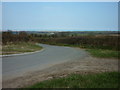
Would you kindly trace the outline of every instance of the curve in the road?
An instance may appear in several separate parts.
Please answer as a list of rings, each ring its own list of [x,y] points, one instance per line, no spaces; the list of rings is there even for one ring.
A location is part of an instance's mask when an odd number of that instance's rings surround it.
[[[86,52],[83,50],[76,48],[67,47],[61,46],[56,46],[50,45],[40,44],[44,49],[44,51],[36,53],[25,55],[20,56],[8,57],[3,57],[2,60],[2,66],[3,80],[10,79],[24,74],[25,73],[38,70],[49,67],[49,66],[62,62],[66,61],[79,59],[84,57],[86,56]]]

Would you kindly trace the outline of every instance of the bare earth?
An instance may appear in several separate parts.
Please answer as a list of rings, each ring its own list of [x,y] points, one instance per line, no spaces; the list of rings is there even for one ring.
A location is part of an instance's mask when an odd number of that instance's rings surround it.
[[[9,80],[3,81],[3,88],[20,88],[29,86],[41,81],[51,79],[53,78],[64,77],[72,73],[86,74],[91,73],[98,73],[105,72],[118,71],[118,60],[116,59],[106,59],[94,58],[89,55],[88,56],[83,58],[84,59],[78,60],[73,60],[69,61],[59,64],[57,64],[49,68],[48,68],[38,71],[31,72],[27,73],[23,76],[18,77],[11,80]]]

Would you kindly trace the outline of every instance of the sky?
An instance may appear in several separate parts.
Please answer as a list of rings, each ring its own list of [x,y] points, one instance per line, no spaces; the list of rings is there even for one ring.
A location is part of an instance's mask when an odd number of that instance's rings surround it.
[[[116,2],[2,2],[2,30],[12,30],[39,31],[62,31],[85,31],[83,30],[92,31],[111,31],[118,30],[118,3]]]

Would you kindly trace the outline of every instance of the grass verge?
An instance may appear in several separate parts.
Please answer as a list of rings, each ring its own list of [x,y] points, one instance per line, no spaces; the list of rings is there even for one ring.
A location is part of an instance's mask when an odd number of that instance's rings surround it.
[[[101,49],[88,49],[85,51],[88,51],[92,56],[102,58],[116,58],[116,59],[120,58],[119,54],[120,56],[120,51],[107,50]]]
[[[93,74],[88,74],[84,75],[76,74],[72,74],[66,77],[55,79],[53,79],[41,82],[36,84],[29,87],[27,88],[118,88],[119,86],[120,80],[117,79],[120,78],[120,73],[118,72],[103,72],[105,73]]]
[[[2,55],[15,54],[23,53],[28,52],[32,52],[37,51],[42,49],[42,47],[34,43],[26,42],[28,43],[24,42],[20,42],[18,43],[14,43],[6,45],[3,45],[2,48]]]

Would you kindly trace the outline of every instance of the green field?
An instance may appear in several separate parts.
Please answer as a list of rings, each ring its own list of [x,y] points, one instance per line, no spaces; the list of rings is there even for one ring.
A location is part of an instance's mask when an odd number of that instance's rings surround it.
[[[44,81],[36,84],[29,87],[27,88],[118,88],[119,86],[118,81],[120,84],[120,80],[118,80],[118,76],[120,79],[120,73],[116,72],[103,72],[105,73],[93,74],[88,74],[84,75],[76,74],[72,74],[66,77],[53,79]]]
[[[11,43],[10,45],[10,43],[6,45],[3,45],[2,48],[2,54],[4,55],[11,54],[15,54],[28,52],[32,52],[37,51],[42,49],[42,47],[34,43],[29,43],[31,42],[28,43],[24,42],[20,42],[18,43]]]

